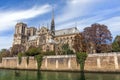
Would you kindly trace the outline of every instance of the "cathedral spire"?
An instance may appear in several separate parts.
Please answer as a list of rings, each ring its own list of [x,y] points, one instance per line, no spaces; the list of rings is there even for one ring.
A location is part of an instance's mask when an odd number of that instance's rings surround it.
[[[52,17],[51,26],[51,30],[55,35],[55,27],[54,16],[54,9],[52,9]]]

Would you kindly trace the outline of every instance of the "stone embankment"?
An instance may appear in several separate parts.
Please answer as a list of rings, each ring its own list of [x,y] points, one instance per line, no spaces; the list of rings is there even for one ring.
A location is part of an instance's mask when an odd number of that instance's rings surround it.
[[[118,53],[102,53],[100,54],[89,54],[87,59],[85,63],[85,71],[96,72],[120,72],[120,54]],[[79,65],[76,61],[76,56],[74,55],[59,55],[57,56],[44,56],[42,63],[41,70],[45,70],[60,71],[80,71]],[[22,63],[20,64],[18,64],[18,58],[16,57],[7,57],[2,59],[2,63],[0,63],[0,68],[17,69],[24,69],[33,70],[37,70],[37,63],[35,59],[33,58],[35,57],[30,57],[29,60],[29,64],[27,65],[26,57],[23,57],[22,59]]]

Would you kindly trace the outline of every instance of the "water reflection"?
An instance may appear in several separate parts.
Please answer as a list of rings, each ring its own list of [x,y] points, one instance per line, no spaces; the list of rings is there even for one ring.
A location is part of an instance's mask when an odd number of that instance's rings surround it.
[[[109,74],[101,73],[103,74],[97,73],[93,73],[95,74],[91,73],[77,73],[63,72],[48,72],[34,71],[27,71],[13,70],[0,70],[0,80],[120,80],[120,74]]]
[[[57,71],[55,74],[55,79],[58,80],[59,80],[59,75]]]
[[[20,71],[16,70],[14,71],[15,77],[20,77]]]
[[[25,75],[25,80],[28,80],[29,74],[28,76],[28,71],[25,71],[26,77]]]
[[[83,72],[81,72],[80,76],[80,80],[86,80],[85,77],[85,73]]]
[[[42,80],[41,73],[38,69],[37,74],[37,80]]]

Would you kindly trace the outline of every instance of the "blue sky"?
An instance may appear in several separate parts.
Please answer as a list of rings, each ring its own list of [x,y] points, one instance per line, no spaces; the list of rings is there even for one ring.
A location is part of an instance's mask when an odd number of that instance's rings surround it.
[[[57,30],[60,29],[72,27],[75,27],[77,24],[77,28],[81,31],[83,31],[84,28],[89,26],[94,23],[98,23],[107,25],[112,34],[113,37],[117,36],[115,35],[120,35],[120,0],[0,0],[0,49],[4,48],[8,48],[12,46],[14,30],[16,22],[26,22],[29,27],[32,26],[38,27],[42,25],[50,25],[52,9],[52,7],[54,7],[54,11],[56,28]]]

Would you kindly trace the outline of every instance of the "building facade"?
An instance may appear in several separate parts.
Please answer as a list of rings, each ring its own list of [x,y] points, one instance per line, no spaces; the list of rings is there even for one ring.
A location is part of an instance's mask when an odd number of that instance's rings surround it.
[[[44,26],[40,26],[42,27],[38,29],[34,27],[28,27],[27,24],[21,22],[16,24],[15,29],[14,38],[13,45],[19,44],[24,46],[26,47],[26,51],[30,46],[41,47],[42,49],[42,50],[46,52],[47,51],[51,51],[60,50],[60,48],[62,45],[67,43],[68,44],[69,44],[70,49],[72,49],[74,51],[73,47],[74,43],[75,35],[80,33],[78,29],[75,27],[65,29],[59,30],[55,30],[54,16],[53,18],[52,16],[51,26],[49,30],[48,28]]]

